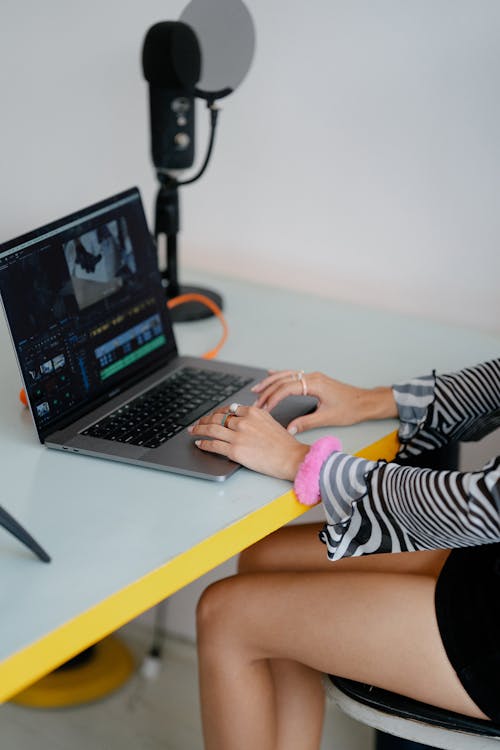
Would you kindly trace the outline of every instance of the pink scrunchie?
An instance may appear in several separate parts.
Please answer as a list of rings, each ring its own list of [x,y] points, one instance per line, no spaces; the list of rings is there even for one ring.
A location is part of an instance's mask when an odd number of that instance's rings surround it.
[[[304,460],[299,467],[294,483],[294,491],[300,503],[308,506],[312,506],[320,501],[320,490],[319,479],[322,466],[326,459],[334,452],[342,450],[342,445],[339,439],[331,436],[327,436],[319,439],[312,445]]]

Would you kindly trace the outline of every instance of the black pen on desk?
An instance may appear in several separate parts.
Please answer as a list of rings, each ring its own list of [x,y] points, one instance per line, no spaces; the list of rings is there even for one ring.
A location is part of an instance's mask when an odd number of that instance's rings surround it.
[[[23,526],[16,521],[1,505],[0,507],[0,526],[3,526],[6,530],[12,534],[21,542],[25,545],[42,561],[47,563],[51,561],[50,557],[47,553],[26,530]]]

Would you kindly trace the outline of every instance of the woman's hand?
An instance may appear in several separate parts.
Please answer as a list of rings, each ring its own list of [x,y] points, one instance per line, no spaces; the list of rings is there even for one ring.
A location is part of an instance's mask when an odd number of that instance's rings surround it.
[[[212,413],[201,418],[196,424],[189,428],[189,433],[203,439],[196,440],[196,444],[200,449],[225,456],[232,460],[258,472],[279,478],[293,481],[298,469],[310,447],[300,443],[267,412],[259,408],[238,405],[234,413],[226,407],[221,407]]]
[[[367,420],[394,417],[398,414],[391,387],[383,387],[365,389],[349,385],[331,378],[319,372],[305,373],[290,370],[283,371],[271,371],[269,376],[251,389],[260,395],[255,406],[270,411],[286,397],[307,394],[318,398],[318,407],[313,413],[295,419],[286,427],[292,435],[308,429],[327,426],[345,426]]]

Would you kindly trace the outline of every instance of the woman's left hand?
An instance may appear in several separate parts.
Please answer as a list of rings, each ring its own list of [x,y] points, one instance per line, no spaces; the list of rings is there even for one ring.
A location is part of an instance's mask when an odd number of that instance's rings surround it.
[[[310,447],[299,442],[267,412],[256,407],[239,405],[233,414],[227,406],[218,409],[212,413],[201,418],[196,424],[189,428],[189,432],[198,438],[195,444],[202,450],[222,455],[255,471],[279,478],[293,481],[299,467]]]

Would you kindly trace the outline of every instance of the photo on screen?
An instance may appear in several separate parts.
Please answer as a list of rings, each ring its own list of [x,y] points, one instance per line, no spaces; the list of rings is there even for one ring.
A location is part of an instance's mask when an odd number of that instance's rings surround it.
[[[136,272],[136,262],[125,218],[121,218],[107,223],[68,241],[63,245],[63,249],[77,304],[81,310],[100,301],[119,290],[128,278]]]

